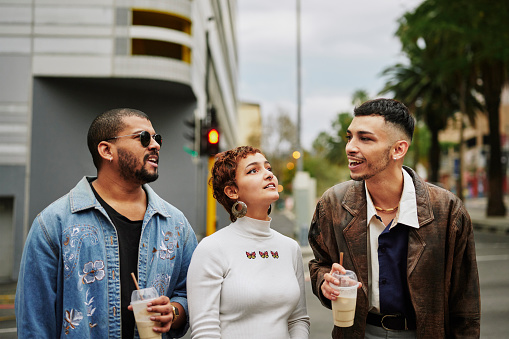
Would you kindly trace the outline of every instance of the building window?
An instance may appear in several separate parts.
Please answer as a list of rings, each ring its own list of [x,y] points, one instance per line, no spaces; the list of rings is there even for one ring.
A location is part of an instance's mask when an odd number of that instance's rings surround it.
[[[133,12],[132,24],[134,25],[151,26],[165,28],[180,31],[191,35],[191,23],[188,19],[171,14],[167,13],[152,11],[135,9]]]
[[[156,40],[144,39],[131,39],[132,47],[131,45],[132,55],[144,55],[157,56],[176,59],[181,60],[185,62],[190,63],[190,49],[186,46],[174,43]]]
[[[467,148],[472,148],[476,146],[477,144],[477,138],[475,137],[473,137],[471,138],[467,140],[466,139],[466,144]]]
[[[132,55],[146,55],[163,57],[175,59],[183,61],[187,63],[191,63],[191,48],[177,43],[150,39],[133,38],[131,41],[131,47]],[[147,10],[133,9],[132,14],[132,26],[149,26],[175,30],[191,35],[191,21],[183,17],[168,13]]]

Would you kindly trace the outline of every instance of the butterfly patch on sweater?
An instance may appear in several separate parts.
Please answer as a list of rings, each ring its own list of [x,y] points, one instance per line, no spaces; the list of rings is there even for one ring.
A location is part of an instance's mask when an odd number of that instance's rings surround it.
[[[251,252],[247,251],[246,250],[246,255],[248,259],[256,259],[256,251]],[[258,251],[260,258],[265,258],[263,259],[269,258],[269,251]],[[271,254],[274,259],[279,259],[279,256],[278,251],[270,251]]]
[[[246,254],[249,259],[255,259],[256,257],[256,253],[255,251],[251,252],[247,252],[246,250]]]

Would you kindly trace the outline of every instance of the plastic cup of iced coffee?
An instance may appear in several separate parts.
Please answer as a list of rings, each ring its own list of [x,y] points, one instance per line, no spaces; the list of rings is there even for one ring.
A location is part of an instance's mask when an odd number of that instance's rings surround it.
[[[157,316],[161,313],[151,312],[147,312],[147,303],[157,298],[158,294],[154,286],[149,288],[134,290],[132,293],[131,302],[140,339],[162,339],[161,333],[154,332],[152,328],[155,327],[160,327],[160,323],[150,320],[150,316]]]
[[[353,325],[355,316],[355,311],[357,296],[357,291],[359,284],[356,274],[353,271],[347,270],[345,274],[341,274],[337,271],[332,274],[335,279],[339,280],[339,285],[328,283],[331,287],[339,291],[339,296],[336,297],[336,300],[332,301],[332,305],[334,325],[340,327],[349,327]]]

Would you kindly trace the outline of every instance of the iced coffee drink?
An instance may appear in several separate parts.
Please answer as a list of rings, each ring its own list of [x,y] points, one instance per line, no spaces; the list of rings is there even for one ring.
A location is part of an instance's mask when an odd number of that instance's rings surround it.
[[[140,339],[162,339],[161,333],[154,332],[152,329],[154,327],[160,327],[160,323],[149,320],[151,316],[157,316],[161,313],[149,312],[147,310],[147,303],[157,298],[158,296],[156,289],[152,287],[150,288],[142,289],[133,291],[131,303],[133,310]]]
[[[354,272],[347,270],[345,275],[335,272],[333,274],[334,278],[338,279],[340,283],[337,285],[330,283],[331,287],[339,291],[339,296],[332,303],[334,325],[340,327],[348,327],[353,325],[355,316],[355,311],[357,296],[358,283],[357,278]]]

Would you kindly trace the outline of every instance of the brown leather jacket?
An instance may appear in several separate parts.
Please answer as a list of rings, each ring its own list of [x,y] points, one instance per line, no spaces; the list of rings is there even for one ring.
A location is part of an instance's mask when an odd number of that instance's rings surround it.
[[[417,338],[480,338],[480,292],[473,231],[469,215],[460,199],[450,192],[425,182],[411,168],[403,167],[412,177],[415,186],[420,229],[410,228],[408,242],[407,276],[411,300],[416,313],[417,331]],[[364,181],[349,181],[334,186],[324,193],[317,205],[309,233],[309,242],[316,258],[309,263],[313,291],[325,307],[331,308],[331,302],[322,295],[320,287],[324,280],[324,274],[330,272],[332,263],[339,263],[339,252],[344,252],[343,266],[357,273],[359,279],[362,283],[362,290],[359,289],[354,326],[346,328],[333,327],[332,338],[364,338],[366,321],[369,306],[368,291],[367,226],[367,207]]]

